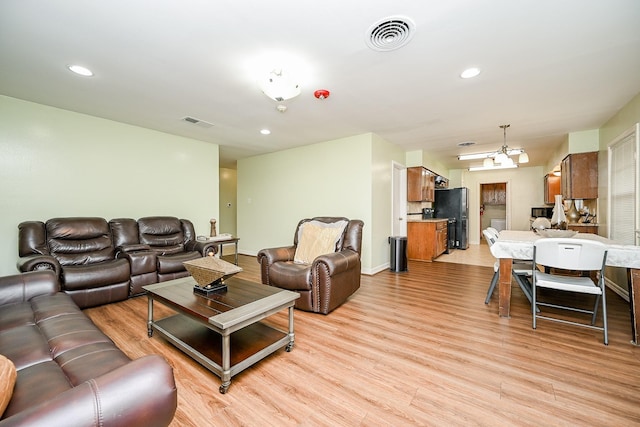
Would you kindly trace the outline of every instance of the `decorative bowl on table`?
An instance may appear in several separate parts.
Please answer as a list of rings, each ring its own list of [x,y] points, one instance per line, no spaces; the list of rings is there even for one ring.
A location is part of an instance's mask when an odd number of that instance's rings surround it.
[[[550,229],[551,228],[551,224],[548,218],[542,217],[538,217],[532,222],[531,227],[536,232],[540,230]]]
[[[579,232],[572,230],[550,229],[536,229],[535,232],[539,235],[543,237],[550,238],[569,238],[574,236]]]
[[[196,282],[198,284],[194,286],[194,292],[206,294],[226,290],[226,286],[223,280],[243,270],[242,268],[213,256],[206,256],[198,259],[183,262],[183,264]]]

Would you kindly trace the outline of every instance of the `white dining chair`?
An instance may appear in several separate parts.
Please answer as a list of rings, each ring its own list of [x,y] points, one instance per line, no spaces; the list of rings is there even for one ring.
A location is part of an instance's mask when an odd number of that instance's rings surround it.
[[[529,301],[532,302],[531,288],[528,279],[532,274],[533,265],[531,261],[528,262],[520,260],[514,260],[512,267],[512,275]],[[488,304],[491,298],[499,279],[499,262],[497,259],[494,265],[494,273],[485,300],[485,304]],[[492,246],[498,238],[488,229],[483,230],[483,235],[489,246]]]
[[[498,239],[499,235],[499,231],[496,228],[492,227],[487,227],[486,230],[493,235],[495,239]]]
[[[608,344],[606,301],[604,278],[604,271],[606,259],[606,245],[600,242],[571,238],[541,238],[534,243],[534,264],[541,269],[534,269],[532,285],[533,308],[547,307],[572,311],[591,315],[591,320],[589,324],[582,322],[553,317],[548,314],[540,314],[534,309],[532,310],[533,322],[533,329],[537,328],[537,319],[543,319],[568,324],[602,330],[604,335],[604,345]],[[592,310],[550,302],[545,293],[545,301],[539,301],[538,296],[539,287],[564,292],[570,292],[595,296],[595,303]],[[565,270],[574,270],[595,273],[597,278],[583,276],[578,277],[567,275]],[[602,304],[603,327],[595,325],[598,307],[600,300]]]

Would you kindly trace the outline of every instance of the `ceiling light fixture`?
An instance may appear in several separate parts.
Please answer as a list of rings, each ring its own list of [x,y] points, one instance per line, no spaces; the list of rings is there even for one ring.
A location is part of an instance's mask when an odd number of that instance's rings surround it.
[[[78,65],[72,65],[74,64],[66,66],[68,69],[76,74],[86,77],[90,77],[94,75],[92,71],[85,67]]]
[[[282,102],[300,95],[301,91],[299,85],[292,76],[287,74],[281,69],[274,69],[269,74],[266,79],[260,82],[260,86],[263,93],[275,101]]]
[[[511,126],[507,124],[499,126],[503,131],[504,138],[502,147],[498,151],[479,153],[458,155],[458,160],[471,160],[484,159],[483,164],[483,168],[489,168],[495,164],[511,166],[514,163],[510,156],[515,155],[519,155],[518,163],[528,163],[529,161],[528,155],[521,148],[515,149],[511,149],[507,146],[506,139],[506,129]]]
[[[267,135],[271,134],[271,131],[267,129],[264,129],[260,130],[260,132],[262,135]]]
[[[460,74],[460,78],[467,79],[475,77],[479,75],[481,71],[479,68],[473,67],[465,70]]]
[[[512,165],[498,165],[500,166],[493,165],[488,167],[486,166],[469,167],[468,171],[481,171],[492,170],[505,169],[518,168],[518,165],[514,163],[510,164]]]

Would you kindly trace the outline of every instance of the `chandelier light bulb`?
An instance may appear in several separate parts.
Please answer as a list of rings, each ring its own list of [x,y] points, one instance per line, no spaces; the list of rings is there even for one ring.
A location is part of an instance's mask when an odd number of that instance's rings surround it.
[[[496,155],[495,160],[496,163],[501,164],[505,162],[509,158],[506,153],[501,152]]]

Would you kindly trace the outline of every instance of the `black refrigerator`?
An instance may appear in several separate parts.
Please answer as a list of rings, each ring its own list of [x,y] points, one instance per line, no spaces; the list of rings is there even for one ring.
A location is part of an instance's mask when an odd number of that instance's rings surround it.
[[[467,249],[469,244],[468,213],[468,188],[464,187],[459,188],[439,189],[435,189],[434,214],[434,218],[446,218],[450,219],[449,236],[449,247],[457,249]],[[453,236],[451,231],[454,231]]]

